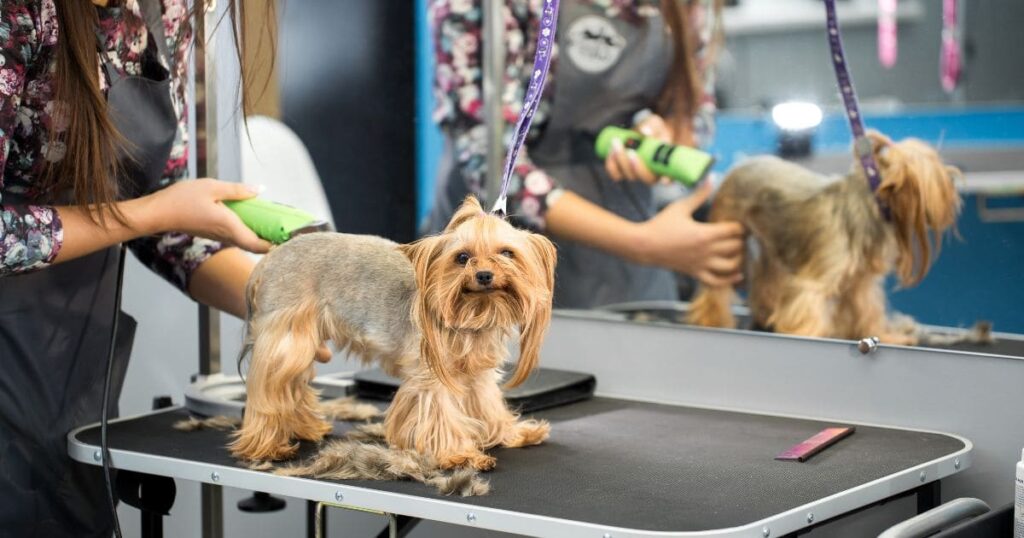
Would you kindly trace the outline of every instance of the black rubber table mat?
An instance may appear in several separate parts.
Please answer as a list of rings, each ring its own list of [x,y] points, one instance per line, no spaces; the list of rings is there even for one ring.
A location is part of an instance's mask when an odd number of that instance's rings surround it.
[[[524,449],[498,449],[492,452],[498,459],[498,468],[488,474],[493,489],[489,496],[447,499],[472,505],[648,531],[703,531],[744,525],[961,450],[965,444],[950,436],[862,426],[850,436],[804,463],[775,461],[774,455],[827,427],[841,424],[596,398],[534,414],[552,421],[552,438],[541,446]],[[110,447],[225,466],[237,466],[224,447],[228,435],[218,431],[179,432],[170,426],[188,414],[181,409],[109,425]],[[347,484],[429,498],[441,498],[425,485],[409,482],[342,481]],[[98,446],[99,427],[80,432],[79,441]],[[308,456],[316,447],[304,446],[301,455]],[[338,423],[336,433],[347,429],[349,425]]]
[[[996,338],[995,342],[985,343],[960,342],[955,344],[937,345],[921,345],[920,347],[976,353],[991,354],[1018,357],[1024,357],[1024,339],[1004,339]],[[642,322],[665,322],[686,325],[686,312],[682,310],[666,309],[647,309],[624,313],[628,320]],[[771,330],[756,324],[750,316],[744,315],[736,315],[737,328],[759,332],[772,332]]]
[[[945,349],[975,353],[1002,355],[1017,357],[1024,357],[1024,340],[1012,339],[997,339],[994,342],[985,344],[973,343],[959,343],[946,346],[933,346],[939,349]]]

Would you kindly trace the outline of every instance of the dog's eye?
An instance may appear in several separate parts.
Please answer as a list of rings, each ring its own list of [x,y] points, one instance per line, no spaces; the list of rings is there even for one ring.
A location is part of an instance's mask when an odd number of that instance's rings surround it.
[[[500,252],[501,255],[511,259],[512,258],[514,258],[514,254],[511,250],[507,249],[505,249]]]
[[[460,265],[466,265],[470,259],[470,255],[465,252],[460,252],[456,257],[456,262]]]

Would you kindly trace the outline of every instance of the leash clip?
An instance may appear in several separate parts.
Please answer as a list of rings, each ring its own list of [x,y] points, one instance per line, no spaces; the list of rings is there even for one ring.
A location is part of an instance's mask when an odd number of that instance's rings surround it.
[[[507,196],[501,195],[498,199],[490,212],[501,218],[505,217],[507,213]]]
[[[867,136],[863,135],[858,137],[854,141],[854,150],[858,158],[864,158],[873,157],[873,148],[870,140]]]

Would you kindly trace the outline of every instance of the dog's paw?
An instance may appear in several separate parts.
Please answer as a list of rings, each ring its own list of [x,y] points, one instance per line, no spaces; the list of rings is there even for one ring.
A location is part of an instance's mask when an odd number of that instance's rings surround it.
[[[479,452],[473,453],[466,453],[451,455],[440,459],[440,464],[443,469],[450,469],[462,467],[469,467],[481,471],[488,471],[494,468],[496,464],[496,458]]]
[[[548,438],[550,434],[550,424],[546,421],[531,420],[521,421],[515,425],[513,432],[509,439],[503,445],[510,448],[515,448],[540,444]]]
[[[488,471],[493,469],[496,465],[496,458],[485,454],[477,454],[469,459],[468,466],[480,471]]]
[[[884,333],[879,337],[879,341],[884,344],[906,346],[914,346],[918,344],[919,339],[916,334],[907,334],[888,332],[890,333]]]
[[[293,435],[298,439],[314,442],[320,442],[327,435],[333,431],[333,424],[324,420],[318,419],[309,421],[302,423],[293,424]]]
[[[286,444],[268,445],[249,447],[243,447],[231,446],[231,453],[238,459],[250,462],[260,462],[285,460],[293,458],[297,453],[299,447],[299,443],[284,443]]]

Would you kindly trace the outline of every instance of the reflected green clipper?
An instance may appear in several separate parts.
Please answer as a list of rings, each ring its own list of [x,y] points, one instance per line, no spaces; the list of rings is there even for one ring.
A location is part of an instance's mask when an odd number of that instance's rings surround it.
[[[619,140],[625,148],[634,150],[647,167],[656,175],[668,177],[690,188],[700,182],[710,171],[715,161],[712,155],[694,148],[669,144],[657,139],[647,137],[635,131],[618,127],[611,126],[602,129],[595,142],[595,150],[598,157],[602,159],[606,158],[611,149],[613,141]]]
[[[331,227],[329,223],[297,208],[257,198],[222,202],[230,209],[237,214],[244,224],[260,237],[274,244],[281,244],[298,235],[320,231],[330,231]]]

